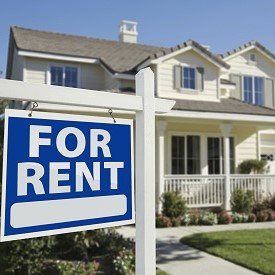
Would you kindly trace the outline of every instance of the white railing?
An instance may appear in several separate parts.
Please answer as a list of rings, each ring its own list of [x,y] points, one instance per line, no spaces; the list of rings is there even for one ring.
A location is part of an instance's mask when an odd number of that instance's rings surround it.
[[[225,175],[164,175],[164,192],[180,192],[181,196],[186,200],[188,207],[192,208],[197,207],[209,207],[222,206],[224,201],[225,189]],[[262,200],[270,195],[275,194],[275,175],[234,175],[230,175],[230,186],[231,194],[235,189],[250,190],[253,192],[255,200]]]
[[[225,177],[222,175],[212,175],[208,176],[196,175],[187,175],[189,176],[181,175],[166,175],[164,178],[164,192],[171,192],[175,191],[180,192],[181,196],[186,200],[188,207],[206,207],[221,206],[223,202],[224,190],[224,181]]]
[[[271,195],[275,194],[275,175],[260,175],[254,174],[256,175],[231,175],[230,178],[230,184],[231,192],[236,189],[249,190],[253,192],[254,198],[255,200],[260,201]]]

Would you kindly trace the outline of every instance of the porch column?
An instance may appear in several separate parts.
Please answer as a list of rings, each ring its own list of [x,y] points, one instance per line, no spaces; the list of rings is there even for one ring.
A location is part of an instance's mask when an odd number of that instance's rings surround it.
[[[167,122],[163,121],[158,121],[157,124],[157,138],[158,138],[157,142],[158,146],[157,153],[157,172],[158,184],[156,190],[157,199],[156,197],[157,206],[156,209],[158,213],[162,213],[161,212],[162,205],[160,199],[161,196],[164,192],[164,186],[165,156],[165,135],[167,124]]]
[[[224,167],[225,181],[225,185],[224,192],[225,190],[224,199],[224,209],[228,211],[231,210],[230,199],[231,196],[230,191],[230,138],[229,140],[232,127],[232,125],[230,124],[221,124],[220,126],[223,137],[223,151]]]

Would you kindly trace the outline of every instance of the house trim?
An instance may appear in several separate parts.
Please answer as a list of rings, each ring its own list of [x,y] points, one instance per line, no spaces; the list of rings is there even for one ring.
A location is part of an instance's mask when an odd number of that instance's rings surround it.
[[[19,50],[18,53],[19,56],[32,57],[37,58],[50,59],[64,61],[75,62],[84,63],[88,63],[92,64],[99,63],[99,61],[98,59],[88,58],[76,57],[63,55],[55,54],[51,54],[39,52],[34,52]]]
[[[183,118],[199,119],[216,120],[232,121],[245,122],[256,122],[271,123],[275,123],[275,116],[257,115],[253,115],[234,113],[212,112],[203,112],[193,111],[175,110],[171,110],[169,113],[160,115],[159,116]]]

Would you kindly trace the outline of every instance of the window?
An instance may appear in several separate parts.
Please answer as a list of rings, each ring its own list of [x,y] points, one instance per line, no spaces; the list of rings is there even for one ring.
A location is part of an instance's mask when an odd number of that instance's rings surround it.
[[[200,174],[200,136],[172,136],[172,174]]]
[[[255,63],[256,61],[256,55],[252,53],[249,55],[249,61]]]
[[[68,87],[72,87],[76,88],[78,85],[78,70],[76,67],[64,66],[51,66],[50,69],[50,75],[51,85],[63,86]]]
[[[208,149],[207,147],[208,153],[208,173],[211,174],[220,174],[224,173],[224,167],[223,150],[224,152],[223,145],[223,138],[217,137],[209,137],[208,140]],[[233,137],[230,137],[230,173],[234,173],[235,162],[234,145],[234,141]]]
[[[195,89],[195,69],[193,68],[188,67],[184,67],[182,71],[183,73],[182,79],[183,83],[182,82],[182,87],[186,89]]]
[[[262,77],[244,76],[243,79],[244,96],[244,100],[245,102],[254,104],[259,105],[263,105],[264,89],[264,78]]]

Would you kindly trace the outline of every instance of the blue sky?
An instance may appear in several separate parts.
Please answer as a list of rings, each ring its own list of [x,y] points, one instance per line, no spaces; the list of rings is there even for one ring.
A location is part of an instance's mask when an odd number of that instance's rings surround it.
[[[218,53],[224,52],[251,40],[258,40],[275,53],[275,18],[274,14],[275,6],[275,0],[232,0],[228,1],[222,0],[171,0],[167,1],[159,0],[138,0],[134,1],[128,0],[56,0],[2,0],[0,6],[1,13],[0,22],[0,70],[5,71],[6,66],[9,26],[14,25],[30,28],[67,33],[110,39],[118,39],[118,27],[120,20],[125,19],[138,21],[139,43],[166,46],[173,46],[189,39],[193,39],[203,44],[211,46],[211,50]]]

